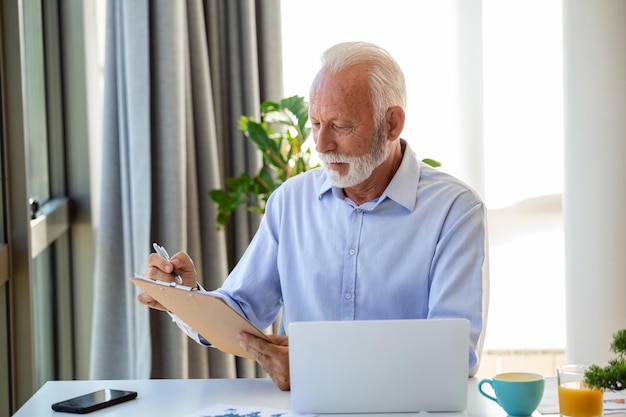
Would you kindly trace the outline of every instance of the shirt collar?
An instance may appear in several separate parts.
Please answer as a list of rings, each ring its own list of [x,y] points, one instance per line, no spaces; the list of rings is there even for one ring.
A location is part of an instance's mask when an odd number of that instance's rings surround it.
[[[388,198],[401,205],[411,212],[414,211],[417,203],[417,191],[421,168],[419,163],[414,153],[407,142],[403,139],[400,139],[404,150],[402,161],[397,171],[388,186],[377,201],[381,202]],[[335,197],[344,200],[345,196],[342,189],[333,186],[326,176],[318,191],[318,199],[321,199],[330,189]]]

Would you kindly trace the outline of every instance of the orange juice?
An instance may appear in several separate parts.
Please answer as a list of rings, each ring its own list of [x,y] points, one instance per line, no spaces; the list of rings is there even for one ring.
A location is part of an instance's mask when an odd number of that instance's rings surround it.
[[[562,416],[575,417],[597,417],[602,415],[603,411],[603,390],[586,388],[580,381],[575,382],[568,382],[558,386],[558,394],[560,413]]]

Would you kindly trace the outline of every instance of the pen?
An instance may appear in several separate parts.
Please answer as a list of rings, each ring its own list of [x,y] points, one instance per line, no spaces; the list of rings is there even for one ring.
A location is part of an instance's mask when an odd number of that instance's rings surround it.
[[[157,244],[158,243],[153,243],[153,247],[157,254],[169,261],[170,257],[167,251],[164,247]],[[182,284],[182,279],[177,272],[173,269],[172,274],[178,284]]]

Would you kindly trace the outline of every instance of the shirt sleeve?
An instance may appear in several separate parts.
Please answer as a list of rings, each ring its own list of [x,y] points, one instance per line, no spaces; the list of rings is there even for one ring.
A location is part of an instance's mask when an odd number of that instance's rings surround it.
[[[221,287],[212,292],[221,298],[258,328],[263,329],[271,325],[277,317],[282,306],[282,293],[280,279],[278,254],[277,221],[279,210],[276,206],[276,201],[280,193],[277,189],[270,197],[265,214],[262,219],[259,227],[245,251]]]
[[[488,306],[489,286],[487,229],[485,206],[478,200],[469,200],[460,199],[449,213],[436,249],[431,272],[431,284],[429,304],[429,318],[448,317],[467,317],[470,321],[469,375],[473,376],[477,372],[483,345]]]
[[[209,347],[212,347],[211,343],[209,342],[203,337],[194,329],[188,325],[178,317],[174,314],[168,311],[168,313],[172,319],[173,322],[186,334],[192,339],[201,345]]]

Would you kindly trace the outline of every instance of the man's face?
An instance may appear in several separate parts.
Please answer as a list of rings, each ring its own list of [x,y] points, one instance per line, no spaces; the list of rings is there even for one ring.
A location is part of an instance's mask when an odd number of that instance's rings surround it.
[[[337,73],[319,73],[311,88],[309,112],[317,152],[332,184],[342,188],[352,187],[367,180],[375,169],[389,156],[390,148],[384,132],[384,121],[376,121],[373,110],[365,68],[357,66]]]

